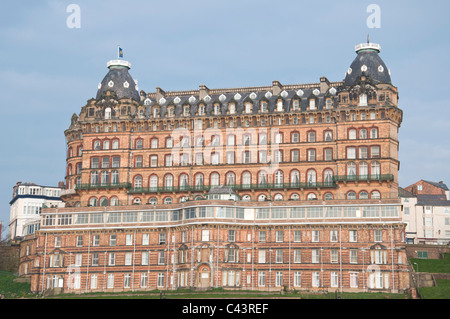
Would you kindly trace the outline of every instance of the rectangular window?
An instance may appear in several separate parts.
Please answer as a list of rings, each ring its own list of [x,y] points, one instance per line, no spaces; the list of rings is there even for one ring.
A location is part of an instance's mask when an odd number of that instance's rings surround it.
[[[276,231],[276,242],[283,242],[283,239],[284,235],[283,231]]]
[[[378,146],[372,146],[371,149],[371,157],[374,158],[380,158],[380,147]]]
[[[149,235],[148,233],[144,233],[142,239],[142,245],[149,245]]]
[[[309,150],[308,151],[308,161],[315,161],[316,159],[316,153],[315,149],[311,149]]]
[[[109,253],[108,264],[110,266],[114,266],[115,264],[115,253]]]
[[[319,242],[319,230],[313,230],[312,233],[312,242]]]
[[[294,263],[301,263],[301,250],[299,249],[295,249],[294,252]]]
[[[349,233],[349,241],[352,242],[357,242],[357,231],[355,230],[350,230]]]
[[[76,245],[78,247],[82,247],[83,245],[83,236],[77,236],[77,240]]]
[[[265,286],[265,273],[264,271],[260,271],[259,273],[258,271],[258,286],[261,287]]]
[[[357,262],[357,252],[359,252],[355,249],[350,249],[350,263],[356,264]]]
[[[110,246],[116,246],[116,235],[110,235]]]
[[[159,233],[159,244],[165,244],[166,242],[166,233]]]
[[[312,252],[312,263],[320,263],[320,251],[317,249],[313,249]]]
[[[338,231],[336,230],[331,230],[330,233],[330,241],[333,242],[337,242],[338,240]]]
[[[262,249],[258,251],[258,263],[265,263],[266,261],[266,250]]]
[[[331,272],[331,287],[338,287],[338,272]]]
[[[209,241],[209,232],[210,234],[209,230],[202,230],[202,241]]]
[[[107,288],[112,289],[110,288],[114,288],[114,274],[108,274],[107,281]]]
[[[382,242],[382,231],[380,230],[374,230],[374,238],[375,242]]]
[[[283,250],[281,249],[276,249],[276,263],[283,263]]]
[[[150,158],[150,167],[157,167],[158,165],[157,166],[158,162],[157,155],[152,155]]]
[[[356,159],[356,148],[354,147],[348,147],[347,150],[347,159]]]
[[[294,274],[294,286],[297,287],[301,287],[301,272],[297,271],[295,271]]]
[[[234,242],[235,240],[235,230],[229,230],[228,233],[228,241],[230,242]]]
[[[266,231],[259,231],[259,242],[265,242],[266,240]]]

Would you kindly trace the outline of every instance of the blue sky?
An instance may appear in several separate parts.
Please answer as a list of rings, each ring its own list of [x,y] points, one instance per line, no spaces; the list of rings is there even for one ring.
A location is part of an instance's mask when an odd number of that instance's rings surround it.
[[[333,81],[343,80],[346,71],[355,57],[354,46],[365,41],[369,32],[371,41],[382,45],[380,55],[390,70],[393,83],[399,90],[399,107],[405,112],[399,134],[400,186],[407,186],[421,179],[450,183],[450,99],[448,86],[450,41],[450,2],[446,0],[424,1],[327,1],[269,1],[263,0],[193,1],[26,1],[0,1],[0,90],[2,122],[0,127],[0,221],[8,225],[12,188],[18,180],[52,186],[65,179],[65,143],[64,130],[68,128],[72,114],[78,113],[87,100],[95,96],[98,84],[107,72],[106,61],[116,58],[119,43],[124,51],[124,58],[132,63],[131,75],[139,81],[139,88],[152,93],[158,86],[167,91],[197,89],[200,84],[215,88],[271,85],[273,79],[285,84],[318,82],[322,75]],[[80,28],[68,28],[66,21],[71,13],[65,11],[72,2],[80,7]],[[366,8],[371,4],[377,4],[380,9],[381,28],[368,28],[367,20],[371,14]]]

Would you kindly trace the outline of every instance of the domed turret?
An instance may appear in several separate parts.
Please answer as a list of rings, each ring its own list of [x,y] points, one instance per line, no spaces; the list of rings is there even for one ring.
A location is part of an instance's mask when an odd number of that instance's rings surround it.
[[[98,92],[97,90],[96,100],[99,100],[106,91],[109,90],[114,91],[119,99],[124,98],[130,98],[137,101],[140,101],[140,97],[137,84],[131,76],[128,71],[131,67],[131,65],[128,61],[120,60],[110,60],[107,64],[109,71],[98,86]]]
[[[363,75],[369,78],[377,84],[380,83],[386,83],[391,84],[390,72],[378,54],[380,52],[381,48],[379,44],[367,42],[355,46],[355,49],[357,56],[352,63],[346,74],[344,81],[346,85],[351,86]]]

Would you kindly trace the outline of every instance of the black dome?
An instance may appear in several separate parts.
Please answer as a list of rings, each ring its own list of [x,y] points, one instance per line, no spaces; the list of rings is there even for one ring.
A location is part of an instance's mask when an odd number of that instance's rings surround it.
[[[371,78],[376,84],[381,83],[386,83],[391,84],[390,72],[383,61],[378,54],[380,51],[380,45],[373,43],[364,43],[356,46],[357,57],[355,58],[347,72],[344,80],[345,84],[351,86],[363,75]]]
[[[96,99],[99,100],[104,93],[108,90],[114,91],[119,99],[124,98],[130,98],[139,101],[140,97],[138,90],[137,84],[131,76],[128,71],[132,65],[129,62],[121,60],[112,60],[114,61],[109,61],[107,65],[109,69],[109,71],[103,79],[101,83],[99,84]]]

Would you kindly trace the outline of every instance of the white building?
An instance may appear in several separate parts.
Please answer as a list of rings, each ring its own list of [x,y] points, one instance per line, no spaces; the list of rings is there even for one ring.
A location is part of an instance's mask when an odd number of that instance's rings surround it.
[[[9,239],[13,240],[19,237],[34,233],[39,228],[40,222],[40,213],[42,207],[64,207],[64,203],[60,200],[60,194],[64,186],[60,183],[59,187],[46,186],[42,186],[32,183],[23,183],[19,181],[13,188],[12,200],[10,202],[10,214],[9,231],[10,235]]]
[[[399,188],[399,195],[402,201],[403,221],[407,224],[406,229],[406,242],[410,244],[432,244],[445,245],[450,244],[450,203],[447,185],[441,183],[437,183],[425,181],[420,181],[405,189]],[[441,195],[433,190],[441,188]]]

